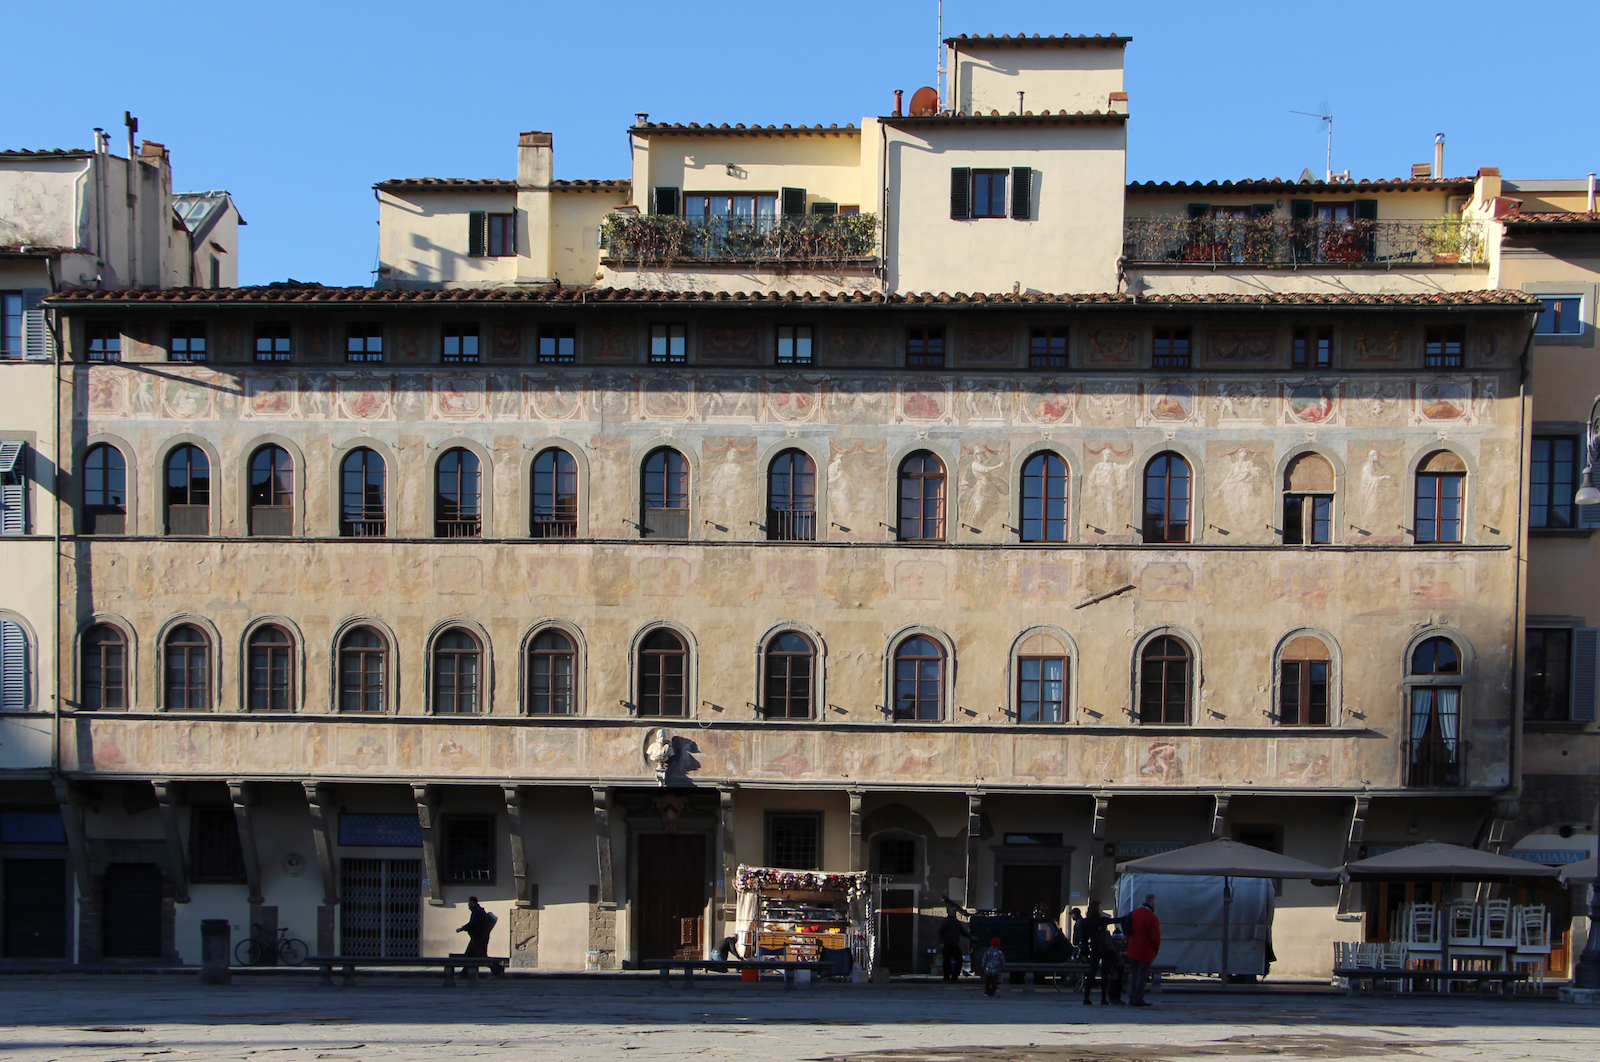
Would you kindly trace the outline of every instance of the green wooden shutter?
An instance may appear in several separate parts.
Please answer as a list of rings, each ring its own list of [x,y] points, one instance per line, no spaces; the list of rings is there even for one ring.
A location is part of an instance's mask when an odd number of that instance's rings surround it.
[[[486,235],[486,212],[480,211],[471,211],[469,215],[469,244],[468,253],[469,257],[481,257],[485,255],[487,242]]]
[[[53,359],[54,349],[53,337],[48,327],[41,302],[50,292],[44,288],[30,288],[21,290],[21,299],[23,315],[22,326],[23,359],[33,361],[49,361]]]
[[[950,218],[960,220],[971,219],[971,172],[969,167],[952,167],[951,172],[950,209]]]
[[[1378,219],[1378,201],[1374,199],[1356,199],[1355,204],[1355,220],[1369,220],[1374,221]]]
[[[1013,167],[1012,172],[1012,218],[1019,220],[1027,220],[1031,218],[1032,196],[1032,170],[1028,167]]]
[[[1204,218],[1208,216],[1210,208],[1209,204],[1201,203],[1190,203],[1187,207],[1188,217],[1192,219]]]
[[[783,215],[787,217],[799,217],[804,215],[806,208],[806,190],[802,188],[783,187],[781,191],[781,205]]]
[[[1273,204],[1268,203],[1266,204],[1253,204],[1251,208],[1251,218],[1271,216],[1274,212],[1275,208]]]
[[[1597,687],[1600,687],[1600,675],[1596,671],[1600,666],[1600,628],[1575,628],[1573,632],[1570,720],[1576,722],[1593,722],[1596,718]]]
[[[1291,242],[1294,261],[1314,261],[1316,257],[1317,239],[1313,217],[1314,211],[1314,201],[1307,199],[1291,199],[1290,204],[1291,230]]]
[[[679,188],[674,186],[658,186],[654,188],[653,203],[653,212],[659,215],[676,216],[679,212]]]
[[[518,238],[517,213],[514,209],[508,216],[507,227],[507,252],[514,257],[518,252]]]
[[[1291,218],[1295,220],[1311,220],[1314,210],[1314,201],[1307,199],[1291,199],[1290,204],[1290,210]]]
[[[27,645],[25,635],[20,625],[11,620],[0,620],[0,711],[22,711],[27,709]]]
[[[811,206],[811,214],[814,216],[827,216],[832,217],[838,214],[838,203],[815,202]]]

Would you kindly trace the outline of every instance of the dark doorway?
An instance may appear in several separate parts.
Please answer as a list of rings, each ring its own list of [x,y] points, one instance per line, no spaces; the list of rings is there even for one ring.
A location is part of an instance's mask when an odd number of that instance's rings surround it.
[[[366,957],[413,957],[420,955],[421,919],[421,861],[414,859],[379,859],[345,858],[341,860],[340,955]]]
[[[4,901],[3,926],[3,945],[5,958],[48,959],[67,958],[67,914],[66,861],[58,859],[5,859],[3,866]]]
[[[698,934],[691,945],[684,945],[685,919],[698,925],[706,904],[706,837],[698,834],[662,834],[638,836],[638,955],[640,960],[675,958],[681,948],[702,946]]]
[[[885,889],[882,894],[882,905],[880,909],[879,948],[878,961],[886,965],[891,973],[913,973],[915,961],[914,939],[915,919],[917,914],[915,889]]]
[[[1029,864],[1011,864],[1003,866],[1002,883],[1002,910],[1011,913],[1031,915],[1036,909],[1041,909],[1054,919],[1062,910],[1061,899],[1062,866],[1058,864],[1033,865]]]
[[[163,958],[162,906],[162,874],[158,865],[146,863],[114,863],[108,865],[103,880],[102,956],[106,958]]]

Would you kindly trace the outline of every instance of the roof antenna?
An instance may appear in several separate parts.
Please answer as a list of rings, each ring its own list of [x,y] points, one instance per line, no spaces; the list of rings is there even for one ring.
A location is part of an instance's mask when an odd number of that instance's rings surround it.
[[[1328,104],[1325,100],[1320,106],[1320,113],[1291,110],[1291,113],[1314,117],[1324,122],[1327,136],[1326,175],[1326,181],[1331,183],[1332,177],[1331,159],[1333,134],[1333,117]]]
[[[940,106],[936,109],[941,110],[950,109],[945,105],[946,91],[945,77],[946,73],[946,50],[943,39],[942,22],[942,0],[937,0],[937,32],[938,40],[937,45],[936,84],[939,94]]]

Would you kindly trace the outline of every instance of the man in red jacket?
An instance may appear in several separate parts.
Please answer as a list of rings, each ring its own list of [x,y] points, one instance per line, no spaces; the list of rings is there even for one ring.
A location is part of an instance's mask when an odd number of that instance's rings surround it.
[[[1132,967],[1129,1004],[1133,1006],[1150,1006],[1143,996],[1149,979],[1152,965],[1158,954],[1160,945],[1160,922],[1154,911],[1155,894],[1148,894],[1142,906],[1130,913],[1127,940],[1126,956]]]

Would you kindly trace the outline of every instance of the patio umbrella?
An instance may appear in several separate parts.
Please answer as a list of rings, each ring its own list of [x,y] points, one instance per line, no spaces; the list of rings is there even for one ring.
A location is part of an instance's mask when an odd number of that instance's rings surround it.
[[[1587,859],[1561,868],[1560,875],[1563,881],[1570,883],[1594,883],[1600,875],[1600,864],[1595,856]]]
[[[1122,869],[1154,874],[1219,877],[1224,878],[1222,948],[1222,985],[1228,985],[1229,926],[1232,901],[1231,879],[1235,877],[1249,878],[1302,879],[1329,885],[1338,883],[1340,872],[1228,839],[1220,839],[1122,863]]]

